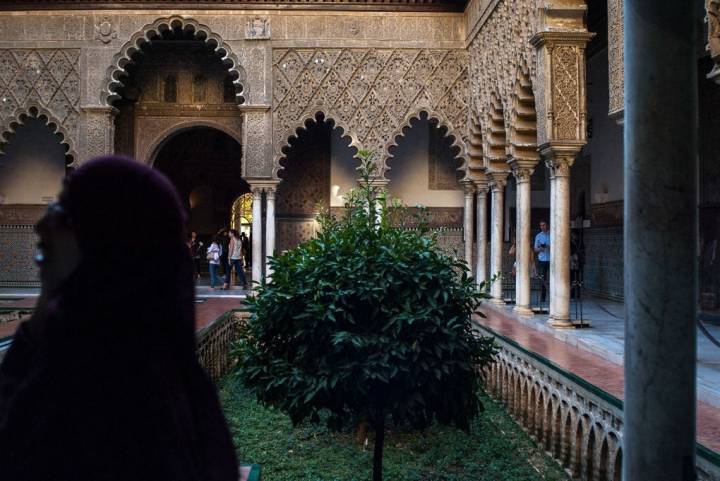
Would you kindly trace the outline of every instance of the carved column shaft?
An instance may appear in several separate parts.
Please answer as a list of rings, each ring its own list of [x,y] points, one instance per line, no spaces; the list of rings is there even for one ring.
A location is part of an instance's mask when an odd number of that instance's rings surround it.
[[[491,241],[491,256],[490,265],[491,276],[497,275],[502,276],[503,242],[504,193],[508,172],[494,172],[489,175],[490,181],[492,210]],[[502,286],[502,278],[498,278],[491,286],[491,302],[500,305],[504,305]]]
[[[530,179],[534,169],[527,168],[514,168],[513,173],[516,179],[517,192],[516,201],[517,206],[516,225],[516,237],[515,241],[516,251],[516,302],[515,311],[522,315],[531,316],[534,312],[530,309],[531,291],[530,277],[532,253],[531,242],[531,188]]]
[[[262,242],[263,238],[262,219],[262,188],[258,187],[252,187],[253,200],[252,209],[253,214],[252,225],[252,280],[256,282],[260,282],[262,278]]]
[[[473,227],[474,212],[473,207],[474,201],[475,185],[471,182],[465,182],[464,185],[465,196],[464,215],[463,233],[464,241],[464,258],[467,263],[469,269],[472,271],[473,238]]]
[[[487,182],[477,182],[477,239],[476,243],[477,251],[476,279],[478,284],[488,281],[487,264],[487,246],[488,242],[487,223],[487,197],[488,187]]]

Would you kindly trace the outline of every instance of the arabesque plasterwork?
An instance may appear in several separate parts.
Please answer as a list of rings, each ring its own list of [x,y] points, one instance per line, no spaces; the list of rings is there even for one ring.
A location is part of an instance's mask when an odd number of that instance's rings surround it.
[[[13,132],[12,123],[18,123],[19,118],[34,109],[49,118],[49,122],[56,124],[68,143],[75,154],[74,146],[78,145],[80,109],[80,71],[79,67],[80,49],[60,49],[39,48],[35,49],[0,49],[0,132]]]
[[[464,142],[460,133],[467,120],[468,110],[468,85],[467,54],[464,50],[444,49],[386,49],[359,48],[351,49],[273,49],[273,119],[274,175],[279,169],[284,147],[288,145],[288,139],[309,120],[315,119],[317,113],[322,113],[339,127],[350,137],[352,146],[376,151],[381,172],[385,170],[389,147],[395,144],[395,136],[403,134],[401,129],[424,110],[454,137],[454,143],[464,152]]]
[[[609,75],[609,110],[608,115],[621,117],[624,110],[624,51],[623,47],[624,37],[624,11],[623,0],[608,0],[608,53]]]

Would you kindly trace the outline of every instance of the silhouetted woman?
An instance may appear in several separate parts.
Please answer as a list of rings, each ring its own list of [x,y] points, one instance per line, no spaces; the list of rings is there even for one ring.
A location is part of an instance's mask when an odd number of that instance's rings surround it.
[[[184,215],[176,192],[163,175],[135,161],[119,158],[102,158],[85,163],[68,177],[58,203],[51,206],[36,228],[40,238],[38,260],[43,288],[34,317],[21,325],[0,370],[0,476],[3,480],[104,481],[136,480],[201,481],[236,481],[237,465],[231,440],[214,389],[195,358],[192,262],[183,235]]]

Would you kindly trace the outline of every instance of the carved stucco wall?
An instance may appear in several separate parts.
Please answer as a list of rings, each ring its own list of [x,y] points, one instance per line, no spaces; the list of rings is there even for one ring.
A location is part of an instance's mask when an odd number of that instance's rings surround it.
[[[19,48],[17,49],[0,49],[0,133],[13,132],[15,123],[22,123],[21,117],[33,110],[57,125],[71,151],[71,155],[76,158],[75,147],[78,143],[78,126],[80,114],[80,90],[79,49],[63,49],[43,48],[29,49]]]
[[[624,27],[623,0],[608,0],[608,52],[609,74],[609,110],[608,114],[612,116],[622,116],[624,109],[624,50],[623,46],[624,38]]]
[[[537,102],[541,96],[539,90],[540,84],[537,80],[537,56],[536,49],[529,41],[537,30],[537,0],[529,0],[512,2],[508,1],[493,2],[476,0],[470,6],[478,11],[477,16],[482,13],[487,18],[475,36],[469,43],[470,85],[472,111],[474,116],[484,122],[490,114],[493,94],[497,96],[502,104],[506,127],[510,124],[510,113],[512,109],[512,96],[516,81],[523,70],[527,70],[534,89]]]
[[[396,137],[420,111],[425,111],[449,130],[463,157],[465,150],[462,134],[468,114],[468,90],[467,52],[455,49],[386,49],[364,48],[343,49],[333,48],[321,49],[273,49],[273,78],[274,82],[273,115],[274,174],[281,168],[279,162],[290,137],[319,111],[332,120],[352,139],[351,146],[376,150],[383,171],[390,146],[394,145]]]

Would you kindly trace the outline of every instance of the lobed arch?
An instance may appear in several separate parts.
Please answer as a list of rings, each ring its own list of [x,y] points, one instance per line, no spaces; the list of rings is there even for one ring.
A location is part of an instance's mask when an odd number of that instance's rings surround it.
[[[382,149],[382,164],[379,166],[383,176],[390,168],[388,162],[394,155],[390,153],[390,149],[398,146],[398,138],[406,137],[406,129],[410,129],[412,120],[422,120],[424,114],[428,120],[436,121],[439,129],[444,127],[445,131],[444,138],[450,137],[452,139],[451,148],[458,148],[458,153],[452,158],[457,159],[462,159],[462,164],[456,170],[462,171],[464,175],[460,181],[468,180],[470,177],[468,170],[468,154],[465,141],[453,124],[438,112],[430,108],[423,107],[413,111],[406,115]]]
[[[483,151],[483,139],[482,122],[479,113],[472,113],[469,120],[468,153],[468,169],[472,172],[481,172],[485,170]]]
[[[184,132],[197,128],[211,128],[222,132],[226,134],[242,145],[242,139],[239,133],[225,125],[210,118],[206,119],[197,119],[179,122],[157,133],[148,144],[147,146],[143,146],[135,153],[137,159],[153,167],[157,155],[160,151],[171,139]]]
[[[512,159],[528,163],[537,163],[540,159],[537,142],[537,112],[533,87],[529,71],[526,66],[521,65],[518,69],[511,99],[511,108],[507,142],[509,155]]]
[[[291,141],[296,140],[302,131],[306,131],[309,124],[323,121],[329,123],[332,129],[339,129],[342,139],[350,139],[349,148],[361,150],[362,146],[359,141],[357,135],[343,123],[337,119],[343,118],[329,111],[318,110],[311,114],[307,114],[297,121],[294,127],[289,128],[281,134],[280,139],[276,146],[276,154],[274,157],[272,175],[273,179],[280,181],[279,172],[285,168],[281,165],[281,161],[286,159],[287,155],[287,150],[291,148]]]
[[[10,140],[15,134],[17,129],[24,124],[25,120],[29,118],[34,118],[40,120],[50,129],[51,133],[60,137],[60,143],[65,147],[65,163],[67,168],[75,168],[78,157],[73,140],[61,123],[48,110],[37,104],[31,104],[28,106],[22,107],[15,110],[6,126],[0,133],[0,155],[4,155],[4,145],[10,142]]]
[[[232,76],[236,91],[237,104],[243,104],[249,93],[246,71],[229,45],[225,42],[207,26],[193,19],[179,16],[172,16],[159,19],[152,23],[146,25],[132,36],[121,48],[119,52],[113,57],[111,65],[108,69],[101,94],[101,102],[108,106],[120,98],[116,90],[123,85],[121,78],[127,74],[125,67],[133,62],[132,56],[141,50],[142,45],[150,44],[163,32],[179,28],[186,32],[192,33],[195,39],[203,41],[220,55],[220,61],[225,65]]]
[[[500,170],[506,170],[507,152],[507,133],[505,127],[505,121],[504,108],[500,98],[495,92],[491,96],[490,108],[486,115],[485,130],[485,134],[483,138],[484,167],[487,169]]]

